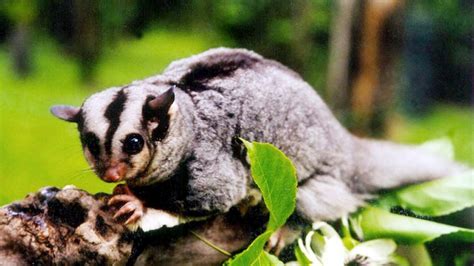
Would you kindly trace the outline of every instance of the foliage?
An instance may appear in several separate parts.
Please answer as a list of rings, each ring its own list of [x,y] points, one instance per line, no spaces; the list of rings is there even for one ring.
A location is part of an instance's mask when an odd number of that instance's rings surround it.
[[[267,226],[267,230],[276,230],[284,224],[286,220],[294,210],[296,202],[296,189],[297,185],[296,174],[296,170],[290,160],[279,150],[272,145],[267,143],[260,143],[256,142],[252,143],[242,140],[246,148],[251,165],[251,173],[254,180],[261,192],[263,196],[265,204],[270,213],[269,222]]]
[[[406,244],[417,244],[426,242],[442,236],[474,243],[474,230],[456,227],[391,213],[387,211],[394,207],[401,207],[417,215],[433,217],[447,215],[474,205],[474,169],[456,175],[395,190],[381,197],[373,205],[374,207],[367,207],[353,217],[359,232],[363,232],[363,238],[368,239],[383,237],[389,237]],[[421,147],[439,155],[444,155],[450,159],[454,158],[454,149],[449,139],[445,138],[424,143]]]
[[[2,1],[0,4],[0,14],[3,10],[9,19],[10,19],[20,24],[28,24],[32,22],[38,14],[37,13],[37,1],[33,0],[18,0],[14,1]]]
[[[455,241],[464,241],[470,243],[474,243],[474,230],[457,227],[392,213],[379,207],[367,206],[357,213],[351,216],[352,231],[356,232],[358,239],[366,241],[361,243],[351,237],[349,229],[342,218],[344,239],[341,239],[329,225],[325,224],[326,231],[319,235],[314,230],[307,234],[305,243],[300,239],[295,254],[301,265],[308,265],[308,260],[315,265],[340,265],[344,263],[334,261],[334,258],[345,258],[345,263],[353,262],[362,257],[366,258],[365,262],[385,260],[401,265],[408,265],[406,260],[396,254],[392,254],[395,250],[388,241],[393,240],[400,244],[410,246],[403,246],[397,251],[413,260],[425,263],[420,265],[431,265],[430,258],[425,248],[420,244],[431,241],[436,238],[441,237]],[[436,216],[474,205],[472,201],[474,170],[451,178],[442,179],[443,182],[429,182],[408,187],[394,192],[402,191],[415,206],[423,206]],[[457,191],[443,188],[446,184],[449,184],[449,180],[455,180],[460,185],[465,185],[469,187],[466,192],[455,201],[460,205],[454,208],[447,208],[439,204],[445,198],[455,198]],[[389,208],[405,204],[403,197],[397,201],[391,200],[393,194],[381,198],[375,205]],[[433,195],[429,200],[416,196],[420,193],[425,193],[427,189],[432,190],[439,189],[439,194]],[[313,225],[313,230],[319,227]],[[469,193],[471,197],[465,197]],[[417,198],[421,203],[417,202]]]
[[[354,226],[359,227],[362,234],[362,239],[391,238],[402,244],[419,244],[431,241],[439,237],[449,237],[455,240],[470,242],[474,242],[474,230],[466,229],[425,220],[392,213],[375,207],[366,207],[352,219]]]
[[[409,261],[399,255],[396,251],[413,260],[422,261],[427,264],[431,264],[430,257],[422,244],[440,237],[456,241],[474,242],[474,230],[444,224],[389,212],[394,207],[402,207],[416,214],[434,216],[445,215],[474,205],[473,195],[474,191],[474,171],[470,171],[447,178],[418,184],[395,190],[387,194],[350,216],[350,226],[346,218],[342,217],[342,238],[330,224],[322,222],[315,222],[311,231],[307,233],[304,241],[300,238],[294,252],[299,265],[341,265],[353,263],[365,263],[369,265],[392,263],[399,265],[409,265]],[[255,239],[247,249],[226,263],[233,265],[283,265],[278,259],[262,249],[273,232],[283,225],[290,214],[295,210],[296,182],[294,167],[282,152],[269,144],[261,143],[250,143],[243,140],[247,150],[253,178],[261,191],[270,214],[270,219],[266,231]],[[453,156],[453,148],[447,138],[426,143],[422,147],[435,153]],[[350,232],[356,232],[357,240],[352,236]],[[397,249],[397,244],[408,245]]]
[[[228,265],[277,265],[281,263],[273,256],[263,250],[265,244],[272,234],[282,226],[293,212],[295,207],[297,183],[296,176],[296,171],[290,160],[279,150],[270,144],[266,143],[250,142],[242,140],[246,148],[251,167],[251,174],[254,180],[261,192],[266,206],[270,214],[269,221],[265,232],[258,236],[246,250],[236,256],[228,262]]]
[[[405,209],[408,209],[417,215],[428,216],[440,216],[452,213],[474,205],[474,171],[469,171],[455,176],[414,185],[394,191],[386,195],[379,200],[376,205],[385,209],[389,209],[394,206],[399,206]]]

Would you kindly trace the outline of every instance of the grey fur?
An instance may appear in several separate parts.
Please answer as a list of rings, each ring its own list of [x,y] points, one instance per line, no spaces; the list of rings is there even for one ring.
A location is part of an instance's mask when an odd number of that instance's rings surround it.
[[[416,148],[389,143],[362,139],[353,136],[342,127],[315,91],[294,72],[274,61],[268,60],[248,50],[219,48],[173,63],[160,75],[132,83],[127,93],[141,93],[157,95],[167,90],[171,85],[175,85],[177,111],[170,115],[169,131],[163,140],[155,143],[155,152],[145,177],[126,180],[129,184],[137,190],[155,186],[159,189],[161,182],[185,182],[175,194],[184,194],[172,198],[181,204],[184,212],[199,214],[214,212],[225,212],[245,198],[252,184],[247,163],[235,153],[233,141],[237,136],[251,141],[270,142],[283,151],[294,163],[298,172],[299,188],[297,199],[297,213],[310,220],[331,220],[353,211],[364,203],[367,196],[379,190],[441,177],[460,171],[463,167],[451,161],[431,155]],[[186,172],[186,181],[176,174],[178,170]],[[138,113],[136,119],[143,119]]]

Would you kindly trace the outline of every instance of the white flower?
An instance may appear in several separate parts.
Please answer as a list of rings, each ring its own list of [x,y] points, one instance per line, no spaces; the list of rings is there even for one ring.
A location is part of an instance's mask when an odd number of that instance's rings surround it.
[[[396,249],[396,245],[394,241],[389,239],[378,239],[360,243],[350,238],[352,244],[356,244],[350,250],[345,246],[343,241],[333,227],[326,223],[322,222],[317,222],[313,224],[313,230],[306,235],[305,240],[299,239],[298,244],[299,248],[311,265],[318,266],[341,266],[353,262],[365,265],[383,265],[393,262],[392,256]]]
[[[395,251],[397,246],[393,240],[389,239],[377,239],[358,244],[354,248],[350,250],[348,257],[346,258],[346,262],[357,262],[361,264],[368,265],[381,265],[388,264],[394,262],[392,256]]]

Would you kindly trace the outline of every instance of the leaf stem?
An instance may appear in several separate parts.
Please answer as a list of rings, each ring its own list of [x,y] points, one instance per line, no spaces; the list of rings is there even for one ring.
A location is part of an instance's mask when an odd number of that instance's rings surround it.
[[[219,252],[229,257],[233,256],[232,255],[231,253],[219,247],[208,240],[202,236],[191,230],[190,229],[191,234],[192,234],[200,240],[202,241],[209,246]]]

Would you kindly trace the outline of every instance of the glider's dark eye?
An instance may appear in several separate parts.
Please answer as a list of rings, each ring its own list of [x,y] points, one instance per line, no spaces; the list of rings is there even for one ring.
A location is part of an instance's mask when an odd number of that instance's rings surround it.
[[[90,152],[93,156],[98,157],[100,153],[100,146],[98,137],[93,133],[89,132],[90,133],[86,133],[83,137],[83,144],[88,148]]]
[[[141,135],[137,134],[130,134],[121,142],[123,143],[123,147],[122,148],[124,152],[130,155],[136,154],[140,152],[143,148],[144,144],[144,141]]]

